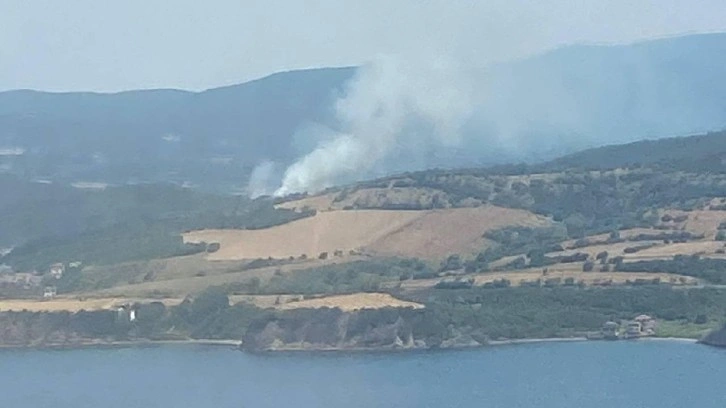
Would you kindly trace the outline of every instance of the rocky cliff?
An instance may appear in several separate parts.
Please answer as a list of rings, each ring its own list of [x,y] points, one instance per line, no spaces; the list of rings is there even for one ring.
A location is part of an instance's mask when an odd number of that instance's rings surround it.
[[[379,350],[396,349],[470,347],[485,344],[487,340],[465,329],[443,328],[443,333],[428,335],[420,330],[423,314],[422,310],[392,309],[366,310],[354,312],[343,312],[337,309],[298,310],[271,318],[257,321],[251,324],[243,341],[243,348],[250,351],[303,350],[364,350],[375,349]]]
[[[705,338],[700,341],[704,344],[719,347],[726,347],[726,326],[725,326],[719,330],[714,331],[708,334]]]

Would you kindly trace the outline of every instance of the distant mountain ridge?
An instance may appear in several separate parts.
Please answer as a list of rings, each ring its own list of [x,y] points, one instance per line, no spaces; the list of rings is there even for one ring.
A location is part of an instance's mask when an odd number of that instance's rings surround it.
[[[244,187],[251,169],[262,161],[271,160],[284,167],[311,150],[317,142],[296,131],[318,122],[335,129],[334,100],[345,93],[346,83],[355,75],[357,67],[302,70],[280,73],[246,83],[198,92],[171,90],[143,90],[111,94],[10,91],[0,93],[0,170],[27,179],[80,180],[116,183],[159,182],[189,183],[222,192]],[[393,171],[420,170],[421,166],[450,168],[504,163],[544,161],[589,147],[644,139],[726,129],[726,34],[707,34],[657,40],[622,46],[570,46],[518,61],[492,66],[481,73],[488,94],[473,121],[465,127],[462,147],[434,153],[430,162],[418,161],[408,169],[397,156],[395,165],[382,164],[378,175]]]
[[[726,131],[722,131],[699,135],[639,141],[620,145],[612,145],[590,149],[565,156],[554,160],[541,167],[550,171],[569,169],[601,170],[637,166],[656,166],[674,168],[681,170],[694,171],[726,172]]]
[[[243,84],[208,90],[199,93],[175,90],[155,90],[131,91],[112,94],[82,93],[49,93],[23,90],[0,93],[0,147],[21,147],[25,157],[12,156],[0,157],[8,171],[34,177],[62,179],[87,179],[119,183],[131,181],[177,181],[192,180],[198,183],[211,180],[241,184],[245,175],[260,158],[288,161],[298,154],[290,147],[290,139],[300,124],[310,121],[325,121],[329,116],[329,108],[337,90],[349,79],[354,72],[352,68],[331,68],[280,73]]]

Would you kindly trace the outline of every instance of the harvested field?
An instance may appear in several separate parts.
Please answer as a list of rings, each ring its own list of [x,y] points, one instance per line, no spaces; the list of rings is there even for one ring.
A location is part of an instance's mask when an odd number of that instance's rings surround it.
[[[184,234],[184,242],[217,242],[221,245],[218,251],[207,256],[211,260],[238,260],[270,257],[280,259],[304,255],[310,259],[324,252],[331,256],[336,251],[341,251],[345,255],[352,251],[360,251],[371,254],[387,256],[404,256],[437,259],[452,253],[466,254],[481,250],[486,243],[482,235],[487,231],[510,226],[545,226],[550,220],[527,211],[491,206],[482,207],[419,211],[360,210],[321,212],[314,216],[282,225],[260,230],[200,230]]]
[[[279,309],[286,310],[308,308],[337,308],[347,312],[365,309],[398,308],[412,308],[416,309],[423,308],[424,305],[417,303],[398,299],[386,293],[353,293],[355,294],[340,295],[309,299],[285,303],[275,306]]]
[[[659,230],[652,228],[634,228],[632,229],[628,229],[620,230],[619,232],[622,239],[628,239],[643,234],[654,234],[675,232],[677,231]],[[585,237],[589,242],[591,246],[596,245],[611,245],[606,242],[610,238],[609,234],[601,234],[597,235],[593,235]],[[578,240],[573,239],[565,241],[560,244],[565,248],[572,247]],[[634,241],[629,243],[631,245],[635,245],[638,243]]]
[[[159,281],[229,273],[244,269],[248,261],[209,262],[202,253],[193,255],[144,261],[135,261],[109,265],[93,265],[83,269],[83,274],[93,281],[118,282],[118,284],[134,284],[149,281]]]
[[[142,298],[110,298],[91,298],[83,300],[76,298],[56,298],[49,300],[25,300],[17,299],[0,301],[0,312],[15,311],[46,312],[57,312],[61,311],[76,312],[82,310],[90,311],[95,310],[111,310],[118,306],[128,303],[148,303],[154,301],[160,301],[167,306],[175,306],[182,302],[181,298],[154,299]]]
[[[549,253],[546,255],[549,257],[570,256],[579,253],[585,253],[594,258],[599,252],[607,251],[609,257],[622,256],[628,258],[639,255],[647,250],[643,250],[632,254],[625,254],[624,252],[625,248],[642,246],[655,244],[666,246],[660,241],[639,241],[635,242],[625,242],[609,244],[601,244],[562,251]]]
[[[686,211],[667,210],[662,213],[667,214],[673,217],[684,216],[688,217],[686,221],[676,224],[688,231],[697,234],[702,234],[708,239],[713,239],[717,232],[718,227],[721,222],[726,221],[726,211],[712,211],[708,210]]]
[[[716,253],[716,250],[724,248],[724,243],[715,241],[693,241],[695,242],[678,243],[665,245],[661,245],[651,248],[643,250],[631,255],[631,259],[669,258],[671,258],[676,255],[693,255],[697,254],[708,255],[712,255]]]
[[[664,273],[639,273],[617,272],[582,272],[580,263],[559,267],[549,267],[548,272],[545,276],[540,268],[536,268],[517,271],[496,272],[468,275],[475,278],[475,285],[480,286],[497,280],[506,279],[510,281],[512,286],[519,286],[523,284],[535,282],[539,279],[542,284],[549,279],[559,279],[561,284],[568,278],[572,278],[575,284],[581,282],[588,286],[593,286],[605,284],[624,284],[628,281],[634,282],[638,279],[652,280],[658,278],[663,283],[670,283],[674,285],[696,285],[700,282],[694,278],[680,275]],[[434,287],[441,279],[424,279],[422,280],[411,280],[400,283],[403,290],[414,290],[430,288]]]
[[[121,285],[92,292],[92,295],[100,297],[139,297],[143,298],[152,297],[182,297],[195,294],[211,286],[218,286],[236,283],[248,282],[252,278],[259,278],[263,283],[269,279],[277,273],[290,273],[297,270],[332,264],[340,260],[310,260],[306,262],[275,266],[202,276],[185,277],[177,279],[163,280]],[[360,257],[351,257],[351,261],[361,259]]]
[[[381,209],[387,206],[398,205],[418,206],[418,208],[434,208],[433,204],[436,196],[440,202],[446,202],[446,194],[440,191],[428,188],[404,187],[392,187],[390,188],[374,188],[360,189],[349,192],[345,190],[338,192],[309,197],[298,200],[281,203],[276,207],[297,210],[302,210],[306,208],[324,211],[342,210],[346,208],[365,209]]]
[[[307,208],[319,211],[327,211],[333,209],[334,201],[338,194],[339,193],[327,193],[329,194],[318,195],[297,200],[284,202],[276,205],[275,207],[281,209],[302,210]]]
[[[716,235],[718,227],[720,223],[726,221],[726,211],[693,211],[688,213],[689,217],[684,226],[686,230],[699,234],[704,234],[706,238],[713,239]]]
[[[723,256],[716,253],[717,250],[724,249],[724,243],[715,241],[702,240],[683,243],[677,243],[663,244],[662,241],[643,241],[596,245],[563,251],[550,253],[547,254],[548,257],[569,256],[577,253],[585,253],[593,258],[600,252],[607,251],[610,258],[621,255],[624,259],[633,261],[640,260],[670,259],[677,255],[693,255],[697,254],[706,256],[719,257]],[[647,245],[653,245],[653,247],[641,250],[635,253],[625,254],[624,249],[631,247],[646,246]]]

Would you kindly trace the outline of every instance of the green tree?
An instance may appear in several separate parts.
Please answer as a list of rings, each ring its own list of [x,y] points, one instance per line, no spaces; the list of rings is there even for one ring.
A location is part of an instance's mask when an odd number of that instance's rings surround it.
[[[225,309],[230,307],[229,299],[226,293],[222,289],[213,287],[207,289],[199,294],[192,303],[190,316],[193,321],[200,321]]]

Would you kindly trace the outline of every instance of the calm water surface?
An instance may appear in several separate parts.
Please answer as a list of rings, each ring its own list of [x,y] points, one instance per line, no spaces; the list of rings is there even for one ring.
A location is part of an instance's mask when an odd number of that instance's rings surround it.
[[[651,408],[679,407],[726,408],[726,351],[692,344],[673,342],[586,342],[524,345],[462,351],[360,354],[274,354],[252,355],[223,348],[180,346],[149,348],[65,350],[61,351],[0,351],[0,407],[60,408],[199,407],[296,407],[434,407]]]

